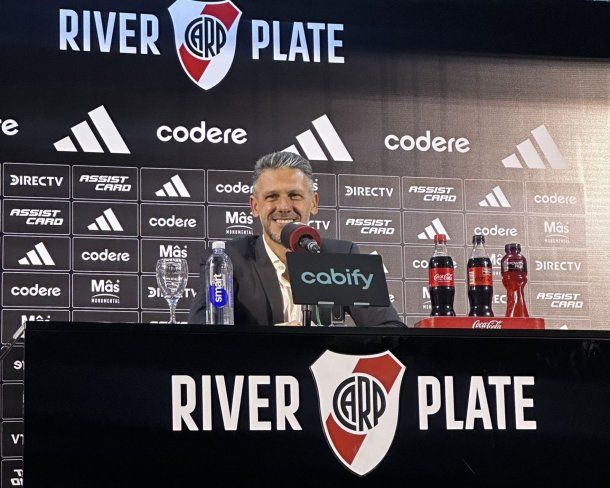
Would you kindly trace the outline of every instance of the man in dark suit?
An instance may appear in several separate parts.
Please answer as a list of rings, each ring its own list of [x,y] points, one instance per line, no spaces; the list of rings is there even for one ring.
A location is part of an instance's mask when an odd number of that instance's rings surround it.
[[[257,161],[254,169],[252,194],[249,199],[253,216],[260,219],[263,229],[263,236],[250,236],[231,240],[226,243],[226,252],[232,260],[234,271],[235,323],[246,325],[300,325],[300,306],[293,303],[286,265],[286,249],[281,242],[280,236],[283,226],[290,222],[308,222],[311,215],[317,214],[319,196],[313,189],[312,169],[310,163],[301,156],[287,152],[279,152],[264,156]],[[404,326],[394,308],[389,307],[351,308],[347,310],[357,326]],[[324,238],[321,248],[322,252],[337,253],[358,253],[358,247],[352,242]],[[189,323],[203,323],[206,303],[203,282],[191,307]],[[204,268],[209,252],[204,252],[201,265],[201,275],[204,276]]]

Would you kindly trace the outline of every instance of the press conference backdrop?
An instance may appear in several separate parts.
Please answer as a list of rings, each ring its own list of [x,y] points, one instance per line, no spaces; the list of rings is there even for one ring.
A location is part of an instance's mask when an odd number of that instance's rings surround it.
[[[527,301],[531,314],[546,317],[549,328],[605,328],[608,313],[607,270],[610,215],[610,77],[606,31],[610,16],[610,4],[601,1],[561,2],[511,1],[295,2],[95,1],[5,2],[0,9],[1,76],[0,81],[0,147],[2,202],[2,343],[6,343],[24,319],[163,322],[168,317],[153,272],[158,257],[187,257],[192,275],[180,305],[182,321],[197,288],[199,257],[207,242],[260,232],[247,206],[252,166],[257,156],[286,148],[311,160],[322,207],[310,222],[323,236],[354,240],[364,252],[382,254],[393,304],[409,326],[429,313],[430,301],[425,284],[434,233],[446,233],[457,268],[456,312],[466,313],[465,266],[471,234],[484,233],[496,272],[494,310],[501,316],[505,300],[497,269],[506,242],[521,242],[530,265]],[[21,412],[22,350],[18,347],[2,366],[2,487],[20,484],[23,431]]]

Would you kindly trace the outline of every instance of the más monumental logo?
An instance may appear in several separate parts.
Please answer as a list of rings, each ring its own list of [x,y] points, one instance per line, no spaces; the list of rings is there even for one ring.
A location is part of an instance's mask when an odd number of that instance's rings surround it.
[[[388,351],[375,355],[365,356],[347,355],[326,351],[311,367],[318,391],[321,419],[326,437],[332,450],[337,457],[348,469],[362,477],[377,466],[388,452],[396,431],[399,412],[399,402],[400,388],[405,367],[397,358]]]
[[[211,89],[223,80],[232,65],[236,49],[236,41],[240,18],[242,13],[231,0],[215,3],[186,0],[178,0],[168,8],[174,25],[176,49],[182,66],[193,82],[205,90]]]

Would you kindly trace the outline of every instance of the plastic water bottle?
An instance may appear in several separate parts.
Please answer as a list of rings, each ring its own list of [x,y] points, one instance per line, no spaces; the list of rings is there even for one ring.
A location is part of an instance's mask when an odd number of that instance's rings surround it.
[[[205,323],[212,325],[234,325],[234,320],[233,277],[233,266],[229,257],[225,252],[225,243],[222,241],[216,241],[212,243],[212,253],[208,259],[205,266],[206,313]]]

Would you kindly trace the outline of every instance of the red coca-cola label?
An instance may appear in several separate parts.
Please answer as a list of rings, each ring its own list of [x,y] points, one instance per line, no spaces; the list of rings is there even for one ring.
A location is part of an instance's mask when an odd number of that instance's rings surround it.
[[[441,287],[454,286],[454,270],[451,266],[451,268],[429,268],[429,287]]]
[[[492,268],[483,266],[476,266],[468,269],[468,286],[493,286],[493,281]]]

